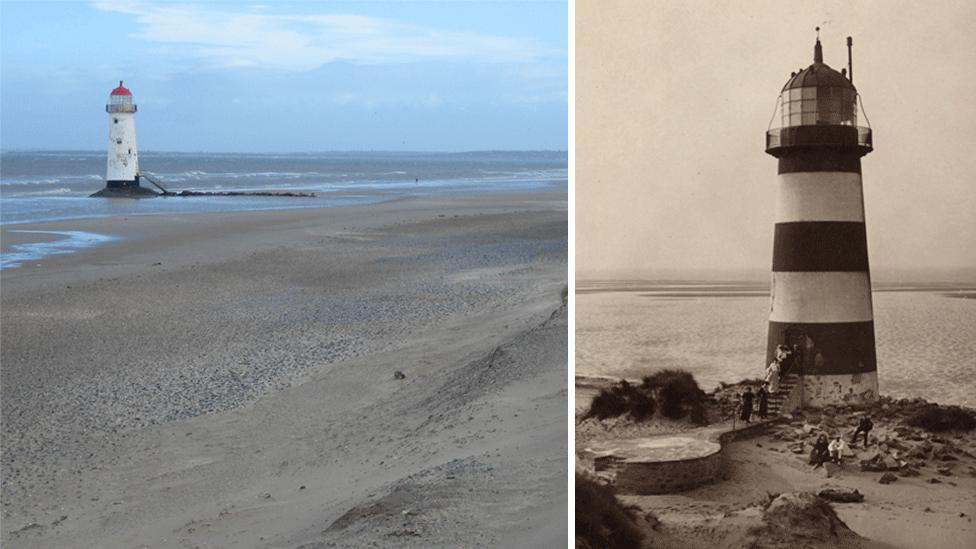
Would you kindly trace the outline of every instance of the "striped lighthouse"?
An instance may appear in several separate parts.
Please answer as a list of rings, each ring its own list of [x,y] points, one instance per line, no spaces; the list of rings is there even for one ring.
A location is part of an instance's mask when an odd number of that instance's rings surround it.
[[[868,402],[877,398],[878,386],[870,276],[867,249],[860,158],[872,151],[872,135],[869,126],[858,126],[858,93],[852,82],[853,70],[850,58],[851,38],[847,38],[849,69],[838,72],[825,64],[818,32],[813,65],[792,74],[780,93],[778,127],[768,129],[765,151],[778,159],[773,257],[766,365],[775,360],[780,344],[794,352],[784,363],[785,374],[796,374],[800,379],[801,403],[805,406]]]

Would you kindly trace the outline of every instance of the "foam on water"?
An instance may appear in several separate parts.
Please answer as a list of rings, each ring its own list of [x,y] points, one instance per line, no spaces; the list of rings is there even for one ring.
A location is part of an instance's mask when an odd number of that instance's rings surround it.
[[[20,267],[24,262],[35,261],[51,255],[66,254],[74,253],[82,249],[89,248],[118,239],[117,237],[96,233],[81,231],[53,231],[31,230],[13,230],[9,232],[61,235],[65,238],[51,241],[17,244],[11,245],[9,251],[0,253],[0,269],[4,269]]]

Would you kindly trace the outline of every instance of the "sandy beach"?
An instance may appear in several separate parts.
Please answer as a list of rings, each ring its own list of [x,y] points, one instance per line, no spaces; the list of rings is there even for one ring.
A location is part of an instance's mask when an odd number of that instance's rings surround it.
[[[727,444],[721,478],[690,489],[658,495],[639,495],[618,490],[616,498],[631,509],[644,536],[643,546],[688,549],[753,547],[758,548],[803,547],[813,549],[836,547],[871,549],[958,549],[976,544],[976,439],[971,432],[951,431],[936,434],[906,426],[904,419],[921,405],[921,401],[885,399],[869,409],[876,422],[870,445],[849,447],[842,465],[816,468],[809,465],[809,453],[817,433],[843,434],[846,440],[856,423],[857,412],[832,406],[822,410],[804,409]],[[577,378],[576,472],[598,479],[586,448],[600,442],[622,443],[718,429],[731,432],[736,425],[721,420],[699,429],[687,421],[674,422],[655,416],[653,420],[636,422],[627,417],[606,420],[582,419],[598,386],[606,380]],[[779,495],[817,494],[825,490],[856,491],[864,497],[860,502],[829,503],[839,522],[832,530],[817,521],[827,518],[819,513],[779,513],[785,523],[772,528],[764,507]],[[864,469],[862,460],[879,454],[889,463],[897,456],[890,470]],[[734,385],[726,393],[737,391]]]
[[[4,547],[271,547],[564,545],[568,531],[566,481],[567,320],[562,294],[567,276],[566,192],[523,192],[411,198],[364,206],[211,214],[135,216],[2,226],[4,246],[37,236],[15,229],[88,231],[122,238],[77,253],[53,256],[2,271],[2,538]]]

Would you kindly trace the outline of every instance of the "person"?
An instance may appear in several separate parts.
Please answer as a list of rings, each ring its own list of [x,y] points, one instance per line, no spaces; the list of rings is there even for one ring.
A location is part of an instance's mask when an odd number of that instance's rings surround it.
[[[865,414],[861,418],[857,427],[851,439],[851,444],[855,444],[858,434],[864,432],[864,447],[868,447],[868,434],[873,428],[873,423],[869,415]]]
[[[765,381],[769,384],[769,392],[772,394],[777,392],[779,387],[780,364],[778,360],[774,360],[768,367],[766,371]]]
[[[803,353],[802,349],[799,344],[794,344],[791,352],[792,360],[792,364],[790,369],[791,373],[799,373],[802,371],[803,357]]]
[[[844,443],[839,435],[834,438],[834,440],[829,444],[828,449],[831,461],[840,465],[845,448]]]
[[[742,395],[741,413],[740,418],[749,424],[753,408],[754,393],[752,393],[751,388],[747,387],[745,392]]]
[[[826,435],[821,434],[815,443],[810,455],[809,463],[814,466],[814,468],[818,467],[829,459],[829,447]]]
[[[777,362],[782,363],[790,356],[790,352],[788,347],[784,345],[780,344],[781,345],[777,345],[776,351],[775,358]]]
[[[757,392],[756,398],[758,403],[758,416],[762,419],[766,419],[768,414],[768,398],[769,394],[766,388],[767,383],[763,382]]]

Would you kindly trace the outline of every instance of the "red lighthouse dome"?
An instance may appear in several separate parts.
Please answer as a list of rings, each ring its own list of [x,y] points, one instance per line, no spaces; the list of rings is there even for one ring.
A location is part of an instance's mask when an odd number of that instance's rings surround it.
[[[118,87],[112,90],[111,95],[117,95],[132,96],[131,92],[123,86],[123,82],[121,79]]]

